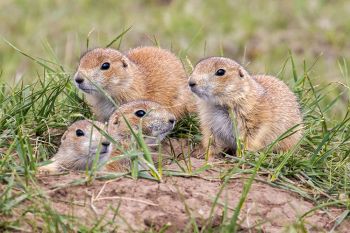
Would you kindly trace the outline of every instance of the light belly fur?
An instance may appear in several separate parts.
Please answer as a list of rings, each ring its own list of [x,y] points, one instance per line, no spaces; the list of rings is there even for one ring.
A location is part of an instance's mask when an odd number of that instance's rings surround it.
[[[219,139],[225,145],[226,145],[230,148],[226,148],[236,150],[236,142],[233,128],[233,124],[227,109],[221,106],[216,105],[202,102],[204,103],[201,103],[202,107],[200,109],[202,117],[203,123],[208,125],[214,137]]]

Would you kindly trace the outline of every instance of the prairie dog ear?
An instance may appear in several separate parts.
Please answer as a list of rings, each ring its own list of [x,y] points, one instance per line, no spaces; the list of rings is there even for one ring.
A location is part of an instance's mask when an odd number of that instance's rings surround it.
[[[123,67],[126,68],[129,66],[129,59],[125,57],[122,57],[121,60]]]
[[[119,124],[119,116],[117,115],[115,115],[112,120],[111,123],[111,124],[115,125]]]
[[[66,131],[65,132],[62,136],[61,139],[61,143],[63,143],[66,139],[68,132],[68,130]]]
[[[245,77],[245,73],[243,69],[241,67],[240,69],[239,67],[238,72],[240,78],[244,78]]]

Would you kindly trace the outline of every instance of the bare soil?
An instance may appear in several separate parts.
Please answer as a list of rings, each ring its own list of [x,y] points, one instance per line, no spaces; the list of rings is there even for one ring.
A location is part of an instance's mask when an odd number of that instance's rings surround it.
[[[247,177],[241,176],[232,178],[221,195],[212,215],[211,221],[208,220],[213,202],[221,186],[222,182],[219,178],[223,170],[217,165],[195,177],[173,176],[164,176],[162,183],[144,179],[135,180],[126,176],[115,180],[104,181],[96,180],[90,185],[69,185],[72,181],[84,178],[83,174],[73,173],[57,176],[48,176],[39,178],[40,185],[51,200],[53,207],[59,212],[69,215],[79,216],[79,221],[88,225],[95,221],[97,217],[105,216],[101,222],[106,223],[111,222],[109,231],[124,232],[130,232],[145,231],[150,229],[159,230],[166,225],[168,225],[166,232],[192,232],[191,221],[195,221],[200,230],[210,222],[212,227],[220,225],[225,217],[223,210],[226,202],[227,214],[226,218],[230,218],[241,196],[242,190]],[[273,187],[265,182],[255,181],[252,186],[240,215],[240,228],[242,232],[278,232],[282,232],[297,221],[300,216],[314,207],[313,203],[307,201],[294,193]],[[309,232],[327,232],[334,226],[336,218],[345,210],[334,208],[329,208],[313,212],[304,219],[304,224]],[[336,232],[347,232],[350,227],[350,222],[346,220],[336,228]],[[202,159],[192,158],[191,162],[194,169],[200,167],[206,162]],[[164,166],[170,170],[180,170],[177,164]],[[256,180],[267,180],[264,176]],[[62,188],[57,188],[58,184]]]

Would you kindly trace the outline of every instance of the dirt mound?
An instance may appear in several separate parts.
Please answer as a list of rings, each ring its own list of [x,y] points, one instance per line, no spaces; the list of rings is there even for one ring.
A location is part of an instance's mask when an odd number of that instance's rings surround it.
[[[160,183],[144,179],[135,180],[124,177],[108,182],[95,180],[91,185],[80,185],[57,188],[58,184],[63,185],[82,178],[82,174],[72,173],[60,176],[51,176],[39,178],[41,186],[48,194],[53,203],[53,207],[62,213],[78,216],[81,220],[87,224],[91,223],[94,218],[103,216],[103,222],[110,222],[110,229],[119,232],[129,232],[142,231],[150,228],[158,230],[168,224],[167,232],[174,232],[179,231],[192,232],[191,221],[195,221],[199,228],[203,228],[209,221],[214,227],[221,224],[224,218],[224,206],[228,207],[226,217],[230,218],[240,198],[245,178],[232,179],[221,194],[217,205],[213,212],[211,221],[208,220],[215,197],[219,190],[222,183],[219,178],[221,169],[208,169],[199,175],[202,177],[190,177],[172,176],[164,177],[164,181]],[[281,232],[287,226],[296,223],[298,217],[313,208],[313,204],[304,200],[293,193],[272,187],[268,184],[256,181],[252,186],[239,218],[242,231],[256,232],[258,228],[265,232]],[[325,211],[316,211],[304,219],[304,224],[310,232],[319,232],[330,230],[335,223],[335,218],[342,213],[342,209],[330,208]],[[336,230],[340,232],[347,232],[350,226],[349,222],[344,221]],[[205,161],[193,158],[191,159],[193,167],[199,167]],[[179,166],[169,165],[168,169],[174,169]]]

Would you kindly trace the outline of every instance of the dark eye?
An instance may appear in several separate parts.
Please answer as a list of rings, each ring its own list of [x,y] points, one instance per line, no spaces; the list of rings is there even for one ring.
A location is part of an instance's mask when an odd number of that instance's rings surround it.
[[[106,62],[102,64],[100,69],[103,70],[108,70],[110,67],[110,63]]]
[[[135,112],[135,115],[140,118],[144,116],[146,113],[144,110],[139,110]]]
[[[217,76],[223,76],[224,75],[226,71],[223,69],[218,69],[215,74]]]
[[[80,129],[77,129],[76,132],[76,136],[80,137],[83,136],[84,136],[84,132]]]

